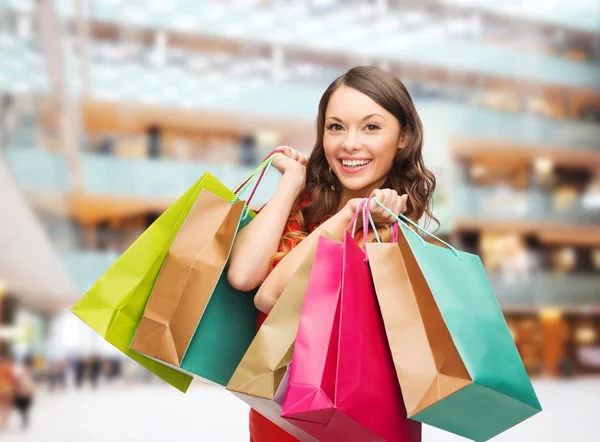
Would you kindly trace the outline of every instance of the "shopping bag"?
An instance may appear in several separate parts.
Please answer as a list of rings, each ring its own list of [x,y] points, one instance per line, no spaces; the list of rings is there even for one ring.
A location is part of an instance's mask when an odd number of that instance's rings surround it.
[[[72,309],[73,313],[111,344],[154,374],[185,393],[193,377],[130,350],[129,346],[169,248],[202,189],[208,189],[213,193],[227,199],[233,193],[210,173],[206,173],[156,220],[113,264],[96,282]]]
[[[255,326],[258,312],[253,303],[253,293],[242,293],[232,288],[227,279],[225,268],[237,232],[250,222],[244,204],[239,198],[244,190],[249,187],[260,174],[261,170],[268,167],[276,156],[271,156],[255,172],[252,177],[237,194],[232,193],[224,199],[206,189],[202,190],[168,252],[130,346],[132,350],[220,385],[225,385],[231,376],[255,335]],[[255,188],[261,183],[259,178]]]
[[[231,192],[209,173],[205,173],[200,179],[154,222],[113,264],[96,282],[72,309],[73,313],[106,340],[122,352],[159,377],[183,392],[189,387],[192,377],[137,353],[129,349],[129,345],[169,248],[201,190],[205,188],[226,197]]]
[[[447,248],[426,243],[410,226],[424,230],[403,216],[398,222],[401,228],[395,226],[396,238],[388,244],[371,243],[367,245],[370,266],[398,378],[401,385],[407,410],[411,418],[476,441],[485,441],[541,411],[541,407],[512,338],[481,261],[477,255],[458,251],[438,238]]]
[[[301,311],[305,293],[316,249],[315,243],[288,283],[255,337],[227,385],[227,389],[274,423],[301,441],[313,441],[316,440],[295,426],[280,417],[282,398],[285,394],[285,385],[281,385],[288,367],[291,361]]]
[[[322,442],[334,441],[357,442],[367,441],[416,442],[421,440],[421,423],[408,419],[396,375],[365,254],[358,245],[350,232],[346,231],[343,243],[320,237],[301,314],[285,398],[281,415]]]

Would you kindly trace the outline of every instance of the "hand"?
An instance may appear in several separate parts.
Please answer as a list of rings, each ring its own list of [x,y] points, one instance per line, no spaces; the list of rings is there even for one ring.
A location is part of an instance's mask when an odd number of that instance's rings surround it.
[[[376,198],[386,207],[396,214],[405,213],[407,209],[408,194],[405,194],[400,197],[394,189],[377,189],[372,192],[371,197]],[[374,222],[377,224],[393,224],[397,220],[393,217],[373,200],[372,199],[369,209]],[[348,215],[352,217],[360,204],[365,199],[359,198],[354,198],[347,202],[346,207],[348,211]],[[362,216],[359,216],[359,225],[362,225]]]
[[[282,175],[289,172],[296,173],[301,176],[305,176],[305,166],[308,160],[303,155],[291,147],[289,146],[279,146],[277,150],[283,150],[283,156],[279,156],[274,159],[272,164]]]
[[[408,194],[399,195],[394,189],[376,189],[371,193],[371,198],[376,199],[392,212],[396,215],[405,213],[407,209]],[[370,209],[371,216],[376,224],[393,224],[398,221],[373,200],[371,200]]]

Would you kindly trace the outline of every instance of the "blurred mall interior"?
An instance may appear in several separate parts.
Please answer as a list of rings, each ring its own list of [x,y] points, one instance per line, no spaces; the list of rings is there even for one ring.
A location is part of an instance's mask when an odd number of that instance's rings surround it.
[[[137,440],[114,434],[108,439],[64,435],[53,439],[39,425],[52,425],[53,407],[72,407],[98,399],[97,408],[131,397],[151,398],[160,393],[174,403],[178,401],[140,367],[125,358],[70,313],[70,307],[159,214],[207,170],[232,187],[241,181],[272,148],[285,143],[308,155],[314,143],[317,102],[328,84],[353,65],[377,65],[399,76],[411,93],[425,127],[425,160],[438,179],[434,211],[441,224],[437,233],[456,247],[481,255],[528,372],[558,404],[563,381],[598,389],[600,370],[600,2],[589,0],[237,0],[0,0],[0,346],[14,356],[17,369],[31,368],[36,394],[30,423],[39,436],[13,440]],[[256,203],[266,203],[279,177],[271,170]],[[179,440],[238,440],[218,432],[199,439],[179,434]],[[243,436],[245,405],[232,405]],[[6,427],[18,431],[17,416],[11,416]],[[68,391],[59,402],[52,402],[56,391]],[[110,428],[110,421],[89,421]]]

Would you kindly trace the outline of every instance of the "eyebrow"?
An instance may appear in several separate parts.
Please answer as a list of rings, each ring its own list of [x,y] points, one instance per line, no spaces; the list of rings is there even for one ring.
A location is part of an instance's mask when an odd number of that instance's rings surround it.
[[[378,116],[384,119],[386,118],[379,114],[372,114],[365,116],[361,121],[361,122],[366,120],[372,117],[377,116]],[[334,116],[331,116],[326,118],[327,119],[332,119],[340,122],[344,122],[339,118]]]

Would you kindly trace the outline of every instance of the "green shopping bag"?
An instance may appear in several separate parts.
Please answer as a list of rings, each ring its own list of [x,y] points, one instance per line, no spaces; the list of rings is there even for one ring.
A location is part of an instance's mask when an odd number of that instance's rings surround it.
[[[368,257],[387,336],[409,417],[413,419],[477,441],[486,441],[541,411],[541,407],[479,257],[471,253],[460,252],[401,215],[403,221],[396,217],[401,229],[394,225],[396,237],[391,243],[367,244]],[[446,248],[427,243],[408,224],[439,240]]]
[[[197,182],[170,207],[147,229],[99,279],[71,310],[75,314],[108,342],[144,367],[181,391],[186,392],[192,380],[192,376],[130,350],[129,346],[170,246],[201,191],[205,189],[225,199],[234,198],[233,192],[209,173],[205,173]],[[264,162],[253,175],[263,170],[265,166]]]

